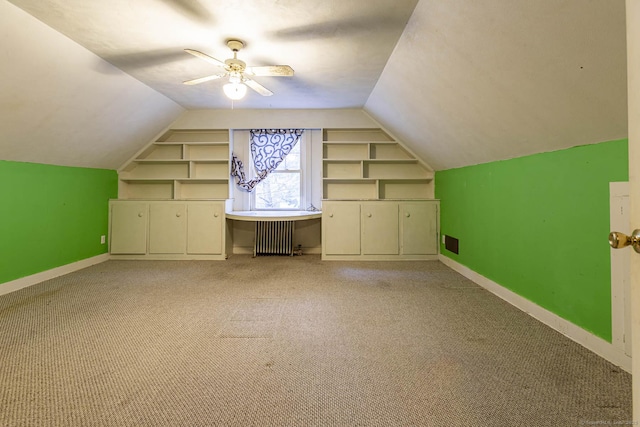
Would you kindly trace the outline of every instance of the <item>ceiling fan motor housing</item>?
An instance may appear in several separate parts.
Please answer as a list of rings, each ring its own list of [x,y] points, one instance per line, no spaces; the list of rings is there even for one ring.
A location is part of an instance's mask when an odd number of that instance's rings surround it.
[[[243,61],[236,58],[232,58],[225,60],[227,71],[232,72],[242,72],[244,71],[246,67],[246,63]]]

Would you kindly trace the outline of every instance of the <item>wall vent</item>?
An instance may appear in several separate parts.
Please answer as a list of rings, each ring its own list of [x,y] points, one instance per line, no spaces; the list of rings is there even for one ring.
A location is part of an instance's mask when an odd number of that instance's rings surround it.
[[[445,249],[446,249],[451,252],[457,254],[459,254],[459,243],[458,239],[447,235],[445,235]]]

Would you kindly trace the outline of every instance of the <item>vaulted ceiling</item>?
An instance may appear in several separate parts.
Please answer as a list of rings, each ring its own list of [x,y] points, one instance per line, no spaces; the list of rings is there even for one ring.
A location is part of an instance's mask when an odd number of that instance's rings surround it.
[[[247,44],[238,56],[250,65],[289,64],[295,71],[294,77],[258,77],[254,79],[276,93],[269,98],[253,93],[233,105],[233,109],[362,109],[437,170],[475,164],[625,137],[627,131],[626,102],[626,57],[624,0],[487,0],[352,0],[348,1],[282,0],[94,0],[0,0],[0,159],[93,167],[116,168],[185,111],[197,109],[230,109],[230,101],[223,96],[219,79],[196,86],[183,86],[182,81],[216,73],[220,69],[184,52],[184,48],[197,49],[223,61],[232,55],[224,41],[237,37]]]

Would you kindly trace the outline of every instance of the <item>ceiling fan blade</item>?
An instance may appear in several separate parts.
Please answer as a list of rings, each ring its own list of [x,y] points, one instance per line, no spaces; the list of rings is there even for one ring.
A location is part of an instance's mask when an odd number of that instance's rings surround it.
[[[294,70],[290,66],[286,65],[274,65],[272,66],[265,66],[251,67],[247,67],[246,72],[252,75],[259,76],[294,76]]]
[[[204,60],[217,66],[225,67],[227,65],[222,61],[221,61],[201,52],[196,50],[190,49],[183,49],[186,50],[184,51]]]
[[[218,79],[222,77],[226,74],[215,74],[217,75],[212,75],[199,78],[185,81],[184,80],[183,84],[190,85],[194,85],[198,84],[212,80]]]
[[[274,92],[272,92],[260,84],[253,80],[245,78],[243,82],[244,83],[252,89],[258,93],[263,96],[272,96]]]

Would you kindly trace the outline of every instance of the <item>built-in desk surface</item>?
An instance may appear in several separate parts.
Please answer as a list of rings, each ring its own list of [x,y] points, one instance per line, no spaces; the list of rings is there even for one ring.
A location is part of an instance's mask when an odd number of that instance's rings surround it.
[[[226,218],[234,220],[247,221],[294,221],[321,218],[321,211],[230,211],[226,213]]]

